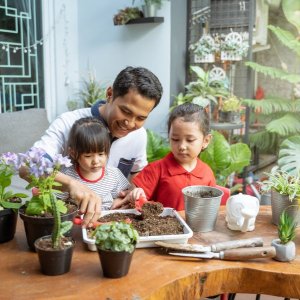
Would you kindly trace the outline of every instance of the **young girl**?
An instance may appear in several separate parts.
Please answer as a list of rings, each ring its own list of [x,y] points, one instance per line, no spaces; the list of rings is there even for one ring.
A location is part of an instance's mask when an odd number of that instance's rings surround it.
[[[133,180],[135,186],[143,189],[148,199],[152,199],[160,202],[166,207],[171,207],[177,210],[184,210],[184,200],[182,190],[185,186],[198,185],[215,186],[216,182],[212,171],[208,165],[201,161],[198,157],[201,151],[207,147],[211,139],[208,113],[199,106],[192,103],[185,103],[174,108],[169,117],[168,124],[168,133],[171,151],[165,158],[154,162],[145,167]],[[136,200],[142,194],[141,190],[135,190],[132,194]]]
[[[110,140],[109,133],[107,129],[100,120],[92,117],[86,117],[76,121],[72,127],[69,135],[68,146],[69,155],[73,164],[70,168],[63,169],[62,172],[72,177],[85,184],[102,198],[102,210],[109,210],[113,202],[113,199],[118,197],[119,193],[124,190],[130,189],[131,185],[119,169],[115,167],[106,166],[110,148]],[[60,198],[66,199],[70,196],[67,192],[57,196]]]

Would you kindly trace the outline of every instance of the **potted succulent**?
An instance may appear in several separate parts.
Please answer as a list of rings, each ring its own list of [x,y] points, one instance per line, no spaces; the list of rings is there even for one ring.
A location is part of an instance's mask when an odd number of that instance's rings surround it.
[[[205,34],[195,43],[190,45],[189,49],[194,53],[195,57],[194,59],[195,63],[211,63],[215,61],[215,53],[218,49],[218,45],[215,42],[213,38],[209,34]]]
[[[15,163],[16,156],[12,153],[7,153],[1,154],[0,159],[0,243],[3,243],[9,241],[14,237],[16,229],[18,210],[22,204],[21,198],[26,198],[27,195],[23,193],[14,193],[6,188],[11,187],[12,176],[17,173],[17,169]]]
[[[234,95],[230,95],[229,97],[224,99],[221,104],[220,106],[219,117],[219,121],[223,122],[236,123],[240,123],[241,121],[240,117],[241,101],[239,98]]]
[[[279,223],[281,213],[284,211],[291,217],[298,226],[300,225],[300,216],[298,199],[300,196],[300,176],[294,176],[285,171],[282,170],[275,166],[270,173],[264,173],[269,177],[264,182],[260,182],[261,188],[263,192],[267,192],[271,191],[272,222],[276,225],[280,224]]]
[[[275,247],[276,251],[276,256],[273,258],[279,261],[290,261],[294,259],[296,255],[296,247],[294,242],[292,241],[295,239],[296,233],[296,224],[294,220],[290,217],[286,211],[283,211],[280,216],[279,220],[278,229],[278,239],[274,239],[271,244]]]
[[[111,278],[118,278],[127,275],[129,270],[133,254],[136,245],[139,237],[138,232],[133,228],[131,224],[124,222],[112,222],[97,226],[93,234],[93,235],[99,256],[104,276]]]
[[[126,24],[131,20],[139,18],[141,18],[143,15],[142,11],[137,7],[126,7],[126,8],[119,10],[119,11],[113,18],[114,25],[122,25]]]
[[[57,230],[61,229],[59,224],[61,219],[63,221],[72,220],[77,213],[78,207],[73,201],[66,202],[57,199],[55,194],[61,193],[58,189],[60,185],[59,183],[55,182],[55,177],[60,168],[63,166],[67,167],[71,165],[70,160],[66,157],[62,157],[60,154],[55,156],[52,161],[45,157],[45,153],[43,150],[36,148],[32,148],[28,151],[18,155],[18,159],[19,167],[26,167],[28,171],[28,176],[30,183],[27,187],[27,189],[38,189],[33,194],[30,200],[25,203],[19,210],[20,217],[23,221],[28,245],[30,249],[34,251],[35,247],[34,243],[37,238],[51,234],[54,228],[55,235],[57,234]],[[60,238],[55,236],[55,240],[53,240],[54,248],[56,248]]]

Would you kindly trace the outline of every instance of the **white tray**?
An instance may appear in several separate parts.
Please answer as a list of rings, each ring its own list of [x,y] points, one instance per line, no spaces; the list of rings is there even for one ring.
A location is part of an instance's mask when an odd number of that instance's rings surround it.
[[[194,234],[190,228],[178,213],[177,211],[172,208],[164,208],[163,212],[162,212],[161,216],[175,216],[182,225],[184,232],[183,234],[171,235],[149,236],[148,237],[142,236],[140,237],[136,247],[139,248],[158,247],[155,244],[156,241],[166,241],[170,243],[187,243],[188,239]],[[97,251],[94,239],[90,239],[87,235],[87,230],[84,228],[82,228],[83,241],[87,244],[89,251]],[[140,214],[134,209],[126,209],[124,210],[117,210],[103,211],[102,216],[116,212],[121,213],[131,213]]]

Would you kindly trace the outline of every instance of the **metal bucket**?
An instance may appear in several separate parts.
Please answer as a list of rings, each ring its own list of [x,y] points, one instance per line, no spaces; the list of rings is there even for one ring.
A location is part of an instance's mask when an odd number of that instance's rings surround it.
[[[184,197],[185,209],[186,222],[194,232],[208,232],[214,230],[223,193],[220,189],[214,187],[206,186],[189,186],[182,189]]]
[[[277,192],[278,191],[271,190],[271,198],[272,218],[272,223],[276,225],[278,225],[280,216],[284,209],[286,211],[290,217],[294,219],[297,223],[297,227],[299,227],[300,225],[300,213],[298,201],[299,200],[295,199],[291,202],[288,197],[287,195],[283,195]]]

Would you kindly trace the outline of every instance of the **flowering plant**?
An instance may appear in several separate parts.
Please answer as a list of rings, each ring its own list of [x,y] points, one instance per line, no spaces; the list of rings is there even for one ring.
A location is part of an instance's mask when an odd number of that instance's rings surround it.
[[[197,55],[201,58],[207,56],[205,55],[214,54],[219,49],[219,45],[215,43],[214,39],[209,35],[204,35],[195,43],[190,45],[189,49],[193,51],[193,53]]]
[[[17,158],[16,154],[8,152],[1,155],[0,158],[0,210],[3,210],[5,208],[18,209],[22,205],[22,201],[20,201],[20,198],[25,198],[28,196],[23,193],[14,193],[11,191],[7,191],[7,189],[11,184],[12,180],[12,176],[17,173],[17,169],[14,162]]]
[[[60,239],[64,233],[70,230],[72,226],[72,222],[70,221],[61,222],[61,213],[66,213],[67,209],[66,204],[61,200],[57,200],[55,193],[60,193],[60,191],[56,188],[62,185],[55,181],[55,177],[62,166],[71,167],[71,162],[67,157],[63,157],[61,154],[55,155],[52,161],[45,157],[45,153],[42,149],[32,148],[25,153],[18,154],[18,160],[17,162],[19,167],[24,166],[28,168],[28,177],[30,180],[30,184],[25,188],[29,189],[34,187],[38,188],[38,192],[34,194],[32,198],[27,203],[26,209],[25,213],[31,215],[43,215],[52,214],[54,218],[54,228],[52,234],[52,248],[58,248],[60,244]]]

